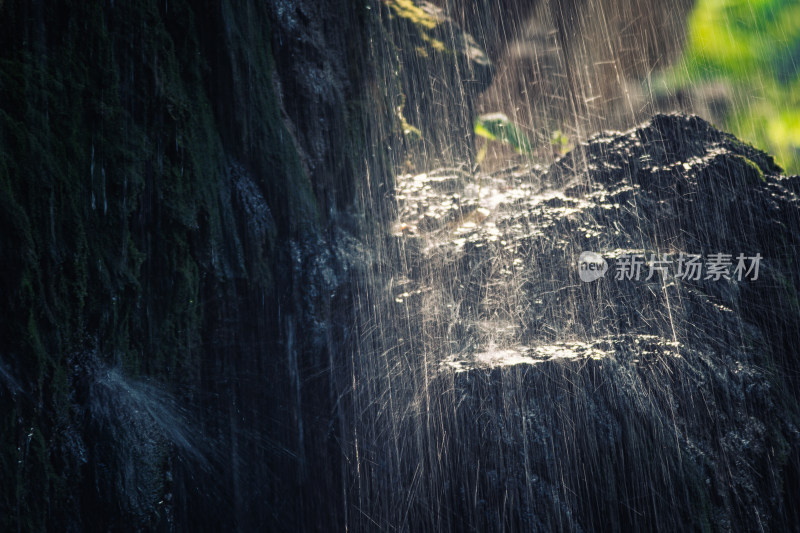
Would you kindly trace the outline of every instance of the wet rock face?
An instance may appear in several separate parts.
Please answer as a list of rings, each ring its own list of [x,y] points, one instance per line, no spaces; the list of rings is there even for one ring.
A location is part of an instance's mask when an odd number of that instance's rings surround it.
[[[352,233],[367,233],[380,224],[388,187],[384,146],[395,119],[383,95],[393,93],[367,43],[380,31],[376,2],[288,0],[254,1],[38,2],[0,0],[0,300],[6,312],[0,330],[0,531],[187,530],[342,529],[341,470],[334,448],[335,388],[328,379],[332,357],[346,352],[342,333],[350,316],[336,317],[331,308],[346,308],[351,263],[360,259]],[[370,193],[359,194],[367,175],[373,176]],[[361,202],[374,207],[366,216]]]
[[[434,157],[449,161],[466,159],[472,147],[472,125],[475,100],[490,84],[494,74],[494,66],[481,44],[443,9],[429,2],[412,0],[381,0],[381,17],[387,30],[385,45],[398,57],[398,76],[402,89],[402,99],[397,104],[396,110],[409,127],[405,132],[412,157]],[[419,139],[409,134],[417,128]]]
[[[427,407],[408,427],[414,437],[439,450],[437,461],[421,453],[422,478],[415,490],[436,502],[415,502],[455,510],[439,520],[417,513],[418,525],[552,531],[721,529],[739,531],[796,526],[800,438],[797,407],[798,283],[796,242],[800,224],[799,178],[783,178],[771,158],[693,116],[659,115],[643,126],[624,133],[609,132],[596,135],[548,169],[522,167],[491,175],[469,176],[450,170],[399,178],[397,240],[408,259],[407,277],[395,280],[393,296],[402,318],[400,350],[424,369],[433,385],[414,399]],[[583,251],[598,253],[609,268],[596,281],[582,282],[578,262]],[[680,255],[699,254],[705,267],[698,279],[677,272]],[[761,256],[758,275],[736,270],[738,255]],[[728,274],[716,276],[712,264],[714,253],[730,254]],[[639,278],[624,266],[642,260]],[[413,439],[402,441],[414,450]]]

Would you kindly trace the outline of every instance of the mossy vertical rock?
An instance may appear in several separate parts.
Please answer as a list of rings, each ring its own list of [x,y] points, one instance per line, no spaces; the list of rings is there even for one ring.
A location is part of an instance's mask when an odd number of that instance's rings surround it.
[[[0,295],[7,313],[0,325],[0,493],[0,529],[71,530],[121,528],[265,527],[276,523],[317,524],[339,522],[339,509],[305,512],[317,491],[339,491],[338,473],[311,489],[303,474],[329,461],[330,418],[335,416],[329,386],[321,382],[336,348],[330,309],[332,296],[344,281],[330,230],[332,222],[384,202],[391,187],[377,178],[362,195],[361,175],[382,176],[390,161],[383,152],[393,119],[385,97],[373,98],[387,83],[365,43],[376,27],[366,3],[350,0],[324,6],[309,2],[217,2],[173,0],[166,2],[2,2],[0,6]],[[156,423],[168,414],[134,415],[142,404],[112,400],[127,391],[143,390],[146,381],[164,397],[191,408],[172,411],[176,427],[187,426],[183,445]],[[114,387],[105,386],[109,367],[115,372]],[[382,218],[381,207],[368,225]],[[137,450],[121,456],[125,445]]]
[[[478,95],[490,85],[495,69],[488,56],[473,36],[466,32],[442,9],[430,3],[413,0],[381,0],[381,16],[388,33],[386,42],[395,56],[402,90],[400,101],[395,103],[395,112],[402,122],[410,153],[420,159],[434,159],[453,162],[463,160],[471,154],[473,142],[472,128],[475,111],[474,103]]]

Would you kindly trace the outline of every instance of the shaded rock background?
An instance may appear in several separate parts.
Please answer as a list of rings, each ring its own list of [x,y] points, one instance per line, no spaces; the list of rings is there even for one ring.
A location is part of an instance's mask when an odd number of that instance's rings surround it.
[[[422,165],[435,161],[464,161],[471,157],[474,145],[473,118],[477,112],[476,101],[481,93],[490,85],[494,72],[494,65],[479,43],[450,18],[445,10],[429,2],[414,2],[410,0],[384,0],[379,4],[388,39],[378,46],[386,47],[388,55],[397,57],[397,77],[402,96],[395,110],[404,133],[406,156],[411,164]]]
[[[682,48],[687,18],[694,4],[693,0],[671,0],[663,3],[646,0],[570,0],[551,2],[541,0],[461,2],[438,0],[434,2],[472,34],[495,64],[495,74],[491,86],[477,99],[476,108],[481,113],[501,112],[527,130],[541,160],[552,160],[554,154],[548,150],[553,132],[561,131],[575,142],[583,141],[589,134],[604,128],[628,128],[660,111],[676,109],[702,113],[709,118],[714,118],[714,94],[661,95],[656,99],[647,91],[647,81],[679,56]],[[511,152],[493,144],[489,151],[497,160],[497,169],[511,158]]]

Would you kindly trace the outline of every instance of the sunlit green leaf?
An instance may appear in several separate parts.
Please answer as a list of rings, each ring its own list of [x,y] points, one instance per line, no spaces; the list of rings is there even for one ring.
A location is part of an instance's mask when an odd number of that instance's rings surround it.
[[[531,153],[531,143],[526,134],[503,113],[492,113],[480,115],[476,118],[474,124],[474,130],[475,134],[490,140],[503,142],[512,146],[517,153],[527,154]]]

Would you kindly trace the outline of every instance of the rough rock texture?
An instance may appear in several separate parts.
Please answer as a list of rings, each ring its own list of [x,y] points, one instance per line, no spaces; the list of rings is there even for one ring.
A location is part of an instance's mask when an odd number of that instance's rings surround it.
[[[392,61],[378,60],[366,44],[383,29],[365,1],[244,1],[52,2],[0,1],[0,298],[4,312],[0,333],[0,530],[98,531],[178,528],[185,531],[318,528],[342,523],[341,468],[330,465],[336,412],[327,372],[341,336],[330,309],[349,277],[347,231],[374,227],[386,202],[386,137],[394,134],[394,84],[385,81]]]
[[[472,177],[446,170],[398,179],[399,226],[397,240],[408,276],[391,280],[397,315],[396,335],[386,343],[420,381],[387,379],[396,411],[406,412],[391,440],[381,436],[364,446],[397,461],[373,468],[365,475],[393,477],[390,486],[405,485],[403,514],[391,514],[392,504],[374,514],[413,529],[574,531],[691,530],[798,530],[800,522],[795,503],[800,495],[800,446],[797,348],[800,344],[798,237],[800,233],[800,177],[783,178],[771,158],[693,116],[660,115],[633,131],[598,134],[548,169],[523,168]],[[617,279],[617,266],[624,255],[702,254],[704,263],[716,252],[733,254],[733,270],[738,253],[763,256],[758,279],[698,279],[680,279],[674,265],[650,277],[646,262],[639,279]],[[582,251],[596,251],[610,263],[605,277],[588,284],[578,278],[577,259]]]

